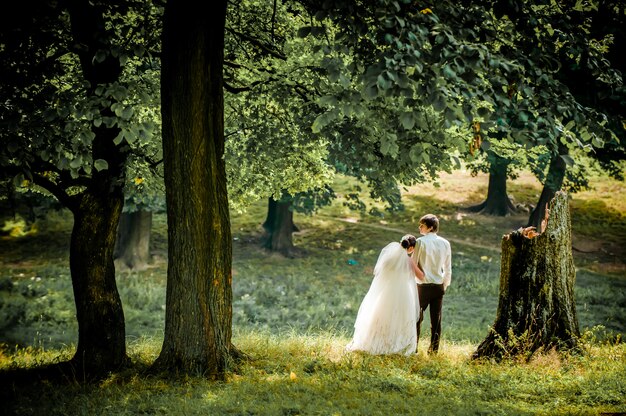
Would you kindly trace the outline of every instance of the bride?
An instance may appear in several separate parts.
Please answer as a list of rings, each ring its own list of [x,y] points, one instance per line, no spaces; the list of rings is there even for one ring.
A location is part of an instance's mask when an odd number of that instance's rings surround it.
[[[384,247],[379,256],[374,271],[374,277],[370,287],[360,306],[354,326],[355,330],[352,340],[345,348],[349,351],[361,351],[373,354],[403,354],[408,355],[415,352],[417,347],[417,336],[416,325],[420,311],[415,278],[422,279],[424,274],[410,257],[415,249],[416,239],[413,235],[405,235],[400,242],[393,242]]]

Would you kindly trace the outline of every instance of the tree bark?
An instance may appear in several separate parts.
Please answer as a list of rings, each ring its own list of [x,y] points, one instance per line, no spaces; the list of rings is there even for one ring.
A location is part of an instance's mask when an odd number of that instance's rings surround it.
[[[551,203],[545,231],[538,235],[531,229],[521,229],[504,236],[502,240],[501,268],[499,305],[495,322],[486,338],[479,346],[473,358],[489,357],[498,359],[523,355],[529,359],[535,351],[541,348],[545,350],[550,348],[567,349],[576,348],[578,344],[579,330],[574,299],[575,271],[571,246],[571,227],[567,193],[559,191]]]
[[[199,13],[195,3],[188,1],[166,2],[162,43],[163,48],[161,82],[163,141],[168,230],[168,259],[165,329],[162,351],[154,364],[154,369],[179,374],[201,374],[211,379],[223,379],[231,347],[232,327],[232,242],[224,160],[223,89],[223,65],[224,31],[227,0],[217,0],[207,5],[208,12]]]
[[[548,204],[554,197],[557,191],[561,189],[566,172],[566,163],[561,154],[567,154],[567,150],[560,146],[560,152],[551,159],[546,180],[538,202],[535,208],[530,215],[527,226],[533,226],[539,228],[544,217]]]
[[[293,256],[295,251],[292,234],[293,232],[298,230],[293,221],[293,212],[291,200],[274,200],[271,196],[268,200],[268,211],[266,219],[263,225],[265,232],[263,239],[263,247],[272,252],[277,252],[289,257]]]
[[[468,208],[469,211],[486,215],[501,216],[506,216],[516,212],[516,209],[507,194],[507,170],[510,163],[508,159],[503,158],[493,154],[491,158],[492,161],[490,165],[487,198],[482,203]]]
[[[150,262],[150,239],[152,223],[152,211],[139,210],[134,212],[122,213],[119,223],[114,257],[117,265],[135,270],[145,270]]]

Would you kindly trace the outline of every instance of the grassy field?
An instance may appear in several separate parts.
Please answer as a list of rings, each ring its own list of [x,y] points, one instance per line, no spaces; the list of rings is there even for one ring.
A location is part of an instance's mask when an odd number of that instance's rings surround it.
[[[428,185],[406,189],[403,196],[406,210],[382,217],[365,216],[346,209],[340,200],[311,217],[294,216],[300,231],[293,236],[301,255],[291,259],[266,253],[258,247],[265,210],[263,203],[252,206],[245,214],[233,214],[233,327],[235,344],[252,358],[232,366],[226,383],[211,383],[199,378],[169,380],[146,375],[144,371],[157,356],[162,341],[166,269],[166,228],[164,215],[155,216],[152,243],[155,260],[150,269],[140,272],[119,271],[118,282],[126,319],[128,345],[134,366],[97,384],[82,385],[71,379],[53,383],[33,377],[32,383],[19,383],[8,377],[14,369],[29,369],[71,357],[78,336],[68,266],[68,244],[71,220],[67,213],[58,213],[39,225],[39,233],[0,241],[0,369],[3,376],[1,414],[230,414],[234,415],[357,414],[595,414],[626,411],[626,349],[621,341],[625,332],[626,280],[626,205],[625,184],[602,178],[592,180],[593,190],[571,196],[574,257],[578,272],[575,292],[585,354],[564,355],[549,351],[535,356],[530,363],[513,358],[501,363],[471,361],[470,356],[496,317],[499,274],[499,246],[502,235],[525,225],[528,213],[501,218],[486,217],[467,213],[463,208],[482,201],[486,192],[486,176],[471,177],[466,171],[443,176],[438,187]],[[411,357],[375,357],[344,352],[360,302],[371,282],[373,267],[381,247],[409,232],[416,233],[418,217],[427,212],[437,213],[442,220],[440,234],[451,241],[453,252],[453,282],[444,301],[442,352],[436,358],[420,353]],[[521,175],[508,189],[518,204],[535,203],[541,186],[529,175]],[[429,331],[424,329],[419,349],[426,350]],[[338,190],[349,188],[349,182],[339,178]]]

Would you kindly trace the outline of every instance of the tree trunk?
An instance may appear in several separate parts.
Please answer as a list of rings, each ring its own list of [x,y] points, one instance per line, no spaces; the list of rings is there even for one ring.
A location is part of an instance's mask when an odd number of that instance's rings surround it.
[[[561,189],[566,172],[566,163],[560,153],[551,159],[547,176],[543,189],[538,202],[534,210],[531,212],[527,226],[535,226],[538,230],[545,215],[546,209],[549,203],[554,197],[557,191]],[[561,146],[560,150],[563,154],[567,154],[567,150]]]
[[[74,221],[70,245],[70,267],[78,321],[79,335],[77,350],[71,362],[81,377],[97,377],[117,369],[128,361],[125,348],[125,326],[122,305],[116,286],[113,256],[119,219],[124,199],[122,188],[125,180],[126,143],[114,144],[120,130],[118,126],[108,127],[104,124],[91,126],[94,136],[91,149],[93,161],[100,159],[107,161],[108,168],[100,171],[93,171],[85,189],[77,195],[60,197],[73,213]],[[119,58],[109,54],[102,60],[93,60],[97,51],[110,50],[102,10],[92,3],[83,1],[67,2],[70,15],[73,43],[82,47],[76,48],[84,77],[89,83],[88,97],[95,95],[95,89],[102,84],[106,85],[118,81],[122,70]],[[106,106],[99,111],[102,117],[115,117],[110,107]]]
[[[501,216],[506,216],[514,213],[516,209],[507,194],[507,171],[510,160],[492,154],[489,175],[488,191],[486,200],[480,204],[468,208],[469,211],[486,215]]]
[[[263,225],[266,233],[263,239],[263,247],[272,252],[277,252],[289,257],[294,255],[295,249],[293,242],[292,233],[298,230],[293,221],[293,212],[291,200],[281,200],[277,201],[270,197],[268,200],[268,212],[267,217]]]
[[[123,204],[123,195],[121,191],[116,194],[93,193],[86,190],[79,198],[78,203],[73,207],[74,221],[70,246],[70,266],[79,332],[77,351],[71,361],[80,377],[98,376],[119,368],[127,362],[125,346],[125,323],[121,301],[116,287],[113,254],[116,237],[116,230]]]
[[[165,330],[162,350],[154,365],[154,369],[179,374],[201,374],[211,379],[223,379],[231,347],[232,297],[232,243],[224,159],[223,102],[223,65],[224,31],[227,0],[217,0],[207,5],[208,12],[199,13],[195,3],[189,1],[167,2],[164,16],[161,86],[164,163],[168,229],[168,259]]]
[[[577,347],[579,334],[573,291],[575,280],[575,271],[571,246],[571,227],[567,193],[559,191],[551,203],[545,231],[538,235],[529,229],[521,229],[504,236],[502,242],[500,289],[499,305],[495,322],[488,335],[474,354],[474,358],[487,357],[499,358],[516,356],[523,353],[529,359],[535,351],[541,348],[545,350],[553,347],[564,349]]]
[[[115,249],[115,255],[116,265],[135,270],[145,270],[150,262],[150,239],[152,223],[152,211],[139,210],[134,212],[126,213],[122,213],[119,224],[117,235],[117,241]]]

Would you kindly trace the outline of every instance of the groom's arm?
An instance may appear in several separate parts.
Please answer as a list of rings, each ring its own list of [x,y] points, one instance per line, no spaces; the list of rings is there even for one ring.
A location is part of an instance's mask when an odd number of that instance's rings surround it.
[[[447,246],[446,254],[444,262],[444,292],[450,284],[451,282],[451,249],[449,243],[445,246]]]

